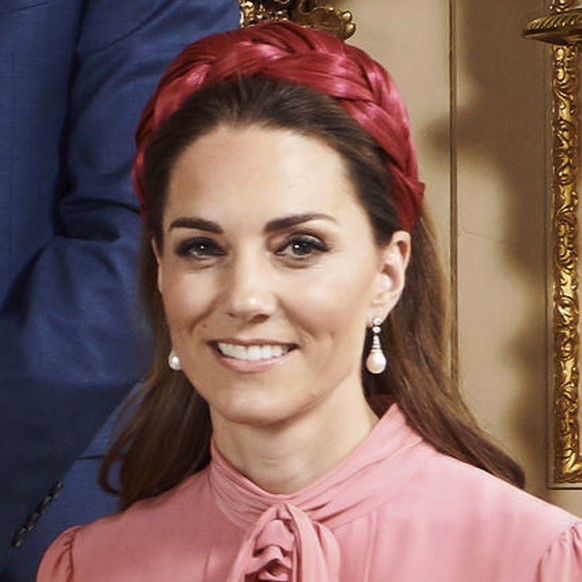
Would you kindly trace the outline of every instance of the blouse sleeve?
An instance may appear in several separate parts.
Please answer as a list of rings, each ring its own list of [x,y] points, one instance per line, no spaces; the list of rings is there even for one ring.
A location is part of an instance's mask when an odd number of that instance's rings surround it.
[[[562,533],[552,544],[543,556],[538,569],[538,573],[535,582],[578,582],[582,581],[582,521],[579,521],[570,528]]]
[[[76,536],[81,527],[77,526],[69,529],[64,532],[57,538],[52,543],[42,559],[37,575],[36,582],[74,582],[73,552],[73,548]]]

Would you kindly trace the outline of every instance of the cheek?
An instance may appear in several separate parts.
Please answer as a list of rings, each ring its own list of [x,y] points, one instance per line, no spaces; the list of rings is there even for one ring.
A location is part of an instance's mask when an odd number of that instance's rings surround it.
[[[372,295],[372,288],[375,278],[370,269],[349,269],[344,267],[323,272],[307,281],[298,281],[296,285],[287,287],[288,305],[292,305],[296,320],[301,321],[301,327],[317,338],[328,336],[332,339],[341,337],[351,345],[359,345],[365,334],[369,307]]]
[[[173,271],[172,269],[167,269],[164,273],[162,288],[162,298],[167,321],[172,337],[174,337],[196,325],[209,309],[212,303],[212,294],[208,285],[204,285],[204,279],[187,273]]]

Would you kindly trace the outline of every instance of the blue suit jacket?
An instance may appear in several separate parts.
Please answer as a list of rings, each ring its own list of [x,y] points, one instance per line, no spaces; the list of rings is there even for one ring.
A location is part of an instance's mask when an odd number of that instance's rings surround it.
[[[0,574],[14,551],[12,542],[25,543],[26,534],[45,509],[42,501],[92,439],[105,419],[143,373],[148,361],[147,341],[138,341],[141,326],[135,299],[135,259],[141,224],[129,177],[134,131],[141,110],[168,62],[184,45],[208,33],[238,26],[238,3],[234,0],[0,0]]]

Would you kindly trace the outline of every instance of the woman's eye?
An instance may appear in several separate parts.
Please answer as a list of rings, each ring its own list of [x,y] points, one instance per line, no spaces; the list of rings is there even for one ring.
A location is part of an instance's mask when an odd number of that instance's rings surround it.
[[[214,241],[208,238],[197,238],[184,241],[178,245],[176,251],[179,256],[203,260],[203,259],[210,258],[220,257],[225,255],[225,251]]]
[[[317,254],[323,253],[329,250],[328,246],[319,239],[313,236],[301,235],[303,236],[295,236],[287,239],[277,252],[276,254],[298,260],[305,260]]]

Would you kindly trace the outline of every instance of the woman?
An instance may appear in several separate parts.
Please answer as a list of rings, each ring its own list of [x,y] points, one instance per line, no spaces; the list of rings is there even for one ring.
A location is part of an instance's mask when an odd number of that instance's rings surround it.
[[[103,476],[121,459],[120,490],[124,513],[61,534],[46,555],[39,573],[39,581],[245,581],[254,580],[442,582],[580,581],[582,574],[582,524],[577,518],[519,491],[524,479],[519,467],[485,438],[447,381],[443,291],[431,232],[422,207],[422,196],[405,108],[390,76],[366,54],[326,34],[280,22],[210,37],[190,46],[172,63],[140,121],[134,178],[147,226],[144,249],[143,288],[156,338],[156,358],[136,411],[110,452]]]

